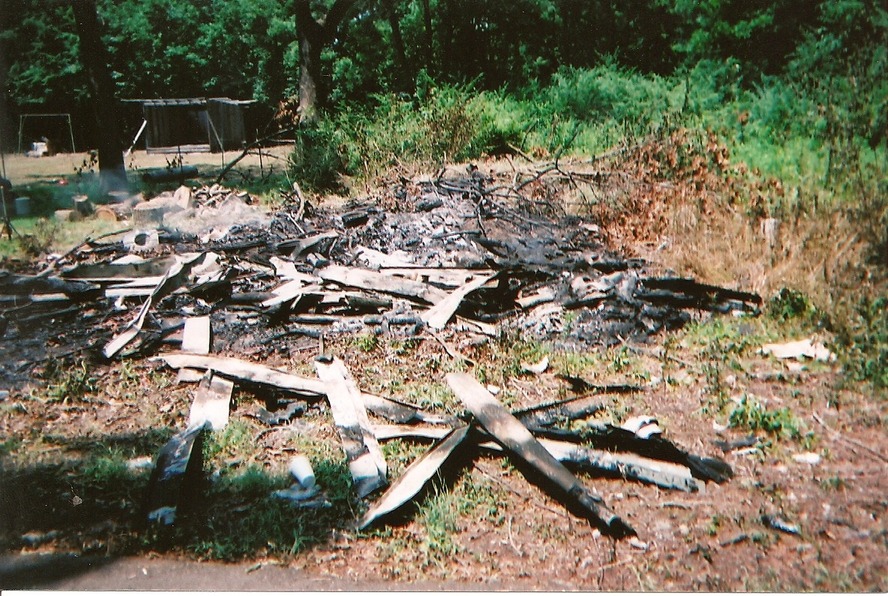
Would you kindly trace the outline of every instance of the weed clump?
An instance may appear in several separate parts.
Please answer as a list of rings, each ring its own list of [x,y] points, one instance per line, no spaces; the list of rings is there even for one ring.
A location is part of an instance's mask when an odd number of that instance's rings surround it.
[[[775,410],[768,409],[754,398],[745,395],[729,414],[729,426],[750,431],[763,431],[776,436],[795,440],[802,436],[799,422],[789,408],[782,408]]]

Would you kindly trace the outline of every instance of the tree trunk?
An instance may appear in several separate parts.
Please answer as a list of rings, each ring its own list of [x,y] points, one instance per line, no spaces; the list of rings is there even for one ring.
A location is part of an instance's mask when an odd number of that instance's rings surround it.
[[[425,53],[425,68],[427,73],[431,73],[433,69],[433,35],[431,9],[429,0],[422,0],[422,7],[426,41],[424,49]]]
[[[6,90],[8,89],[7,82],[8,64],[5,62],[10,41],[0,40],[0,90],[4,90],[0,94],[0,153],[4,154],[13,147],[14,131],[9,115]],[[4,0],[0,0],[0,31],[6,31],[8,25],[12,20],[10,13],[10,7],[11,3]],[[5,160],[0,175],[5,176]]]
[[[384,0],[384,9],[386,13],[386,17],[392,30],[392,42],[394,53],[396,72],[393,78],[393,82],[396,90],[401,91],[409,91],[412,86],[411,82],[414,77],[406,56],[406,50],[400,27],[400,21],[395,0]]]
[[[79,36],[81,60],[85,69],[92,99],[91,104],[98,140],[98,155],[101,186],[103,191],[124,190],[128,186],[123,156],[123,148],[120,139],[118,117],[118,105],[115,98],[113,82],[110,75],[105,48],[101,40],[95,0],[72,0],[72,6]]]
[[[298,111],[303,121],[309,122],[318,120],[318,110],[326,105],[328,91],[323,83],[320,58],[322,48],[333,41],[339,27],[359,0],[336,0],[322,19],[318,20],[312,15],[310,0],[295,0],[295,17],[300,54],[299,105]]]

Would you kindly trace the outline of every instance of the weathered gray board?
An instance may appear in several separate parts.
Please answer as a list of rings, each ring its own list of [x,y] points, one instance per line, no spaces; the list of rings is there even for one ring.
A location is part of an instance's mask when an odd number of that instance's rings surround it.
[[[358,523],[358,529],[364,528],[385,515],[394,511],[413,498],[438,471],[465,438],[469,429],[468,424],[452,429],[433,447],[411,464],[398,479],[368,510]]]
[[[325,360],[318,358],[315,362],[316,371],[324,385],[331,412],[339,432],[342,445],[348,459],[348,464],[358,496],[362,498],[387,484],[387,467],[379,445],[373,433],[360,391],[342,361],[336,358]]]
[[[229,417],[230,404],[234,386],[233,382],[213,374],[212,371],[207,371],[204,375],[195,391],[193,402],[189,414],[189,427],[207,424],[211,430],[218,431],[227,425]]]
[[[542,446],[524,425],[510,413],[475,379],[464,373],[449,373],[446,377],[449,386],[487,431],[506,449],[543,474],[562,490],[575,500],[585,511],[589,519],[614,536],[619,537],[636,534],[632,528],[605,506],[601,498],[596,496]]]

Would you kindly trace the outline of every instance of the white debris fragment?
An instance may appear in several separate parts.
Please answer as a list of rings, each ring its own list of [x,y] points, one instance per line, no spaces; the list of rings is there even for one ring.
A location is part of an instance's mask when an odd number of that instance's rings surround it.
[[[523,370],[530,373],[537,374],[541,374],[547,370],[549,365],[549,361],[548,356],[544,356],[539,362],[533,364],[522,362],[521,365]]]
[[[770,354],[779,359],[785,359],[789,358],[796,359],[808,358],[820,361],[828,362],[832,362],[836,360],[836,355],[819,342],[815,342],[808,338],[808,339],[778,344],[764,344],[758,352],[764,355]]]
[[[636,416],[628,419],[622,426],[623,429],[633,433],[638,437],[642,439],[648,439],[652,436],[657,435],[661,435],[663,431],[658,425],[657,419],[650,416]]]
[[[127,469],[131,471],[146,470],[154,469],[154,460],[148,456],[143,456],[128,460],[126,463]]]
[[[297,455],[290,459],[288,467],[291,474],[294,478],[302,487],[307,489],[316,486],[316,481],[315,476],[310,462],[306,456],[302,455]]]
[[[629,545],[634,548],[643,551],[647,551],[649,548],[649,544],[640,540],[636,537],[629,538]]]
[[[791,455],[793,460],[799,463],[803,463],[811,465],[818,465],[821,461],[821,457],[819,454],[811,452],[805,452]]]

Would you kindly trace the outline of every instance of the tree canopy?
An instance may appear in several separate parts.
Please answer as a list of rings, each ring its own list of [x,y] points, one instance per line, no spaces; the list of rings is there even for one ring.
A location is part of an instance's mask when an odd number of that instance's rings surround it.
[[[530,90],[549,83],[561,70],[613,63],[640,73],[668,74],[706,62],[733,65],[740,85],[755,86],[764,76],[801,71],[813,65],[825,71],[852,67],[861,46],[875,47],[884,40],[887,16],[883,5],[875,0],[648,0],[627,3],[610,0],[328,0],[96,0],[99,22],[117,98],[220,96],[258,99],[270,117],[277,105],[290,98],[308,99],[305,74],[311,74],[321,108],[364,103],[376,93],[413,93],[425,81],[469,83],[476,89]],[[48,110],[88,114],[89,92],[70,1],[2,0],[6,18],[0,26],[0,48],[5,59],[7,104],[12,113]]]

